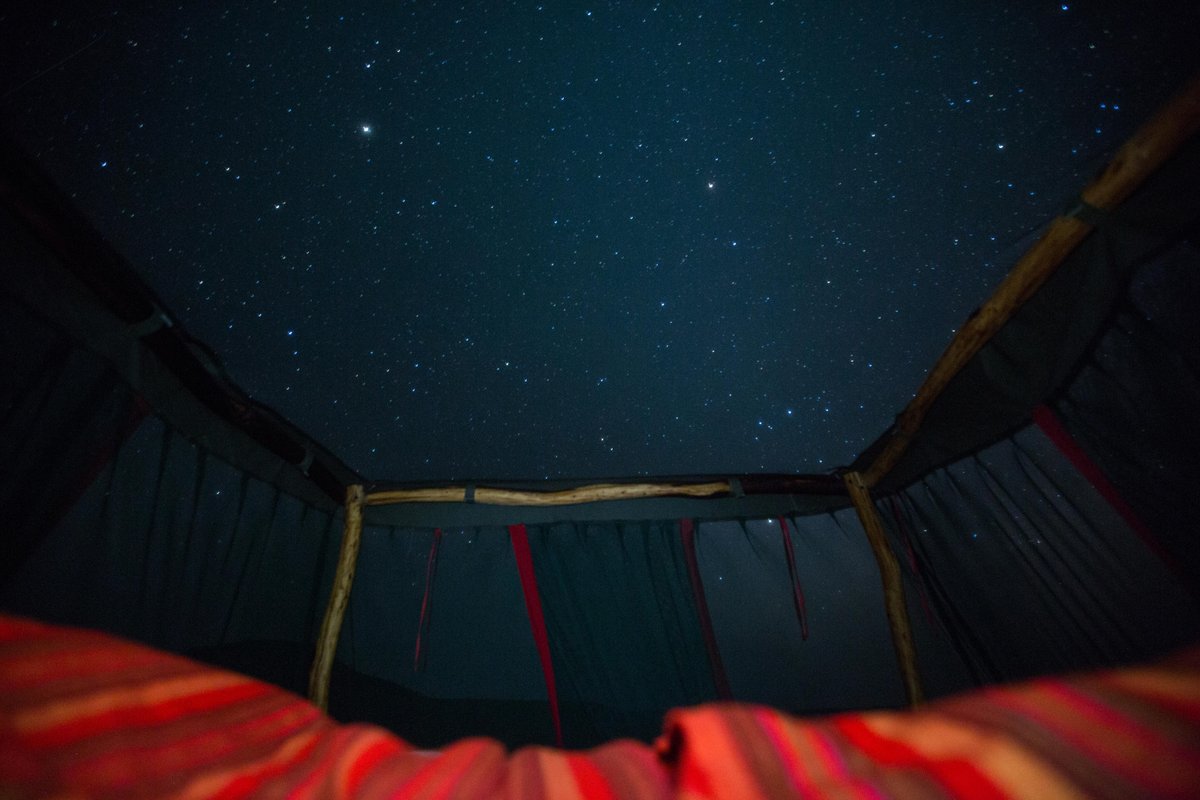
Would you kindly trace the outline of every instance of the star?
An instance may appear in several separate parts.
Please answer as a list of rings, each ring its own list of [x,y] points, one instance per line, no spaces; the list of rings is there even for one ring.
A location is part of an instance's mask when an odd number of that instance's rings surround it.
[[[361,134],[365,136],[370,136],[373,131],[373,127],[369,124],[363,124],[360,125],[359,129]]]

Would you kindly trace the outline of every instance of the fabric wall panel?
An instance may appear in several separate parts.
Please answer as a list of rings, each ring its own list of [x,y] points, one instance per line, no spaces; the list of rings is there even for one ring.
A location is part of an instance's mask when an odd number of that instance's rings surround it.
[[[5,588],[5,607],[61,622],[98,627],[180,652],[240,640],[286,641],[307,646],[326,597],[315,594],[316,573],[327,560],[333,520],[329,514],[314,509],[208,455],[152,418],[131,436]]]
[[[413,671],[413,652],[431,530],[371,527],[365,529],[356,578],[338,651],[338,658],[364,672],[433,696],[447,698],[483,698],[544,699],[544,690],[508,539],[504,528],[445,530],[440,550],[422,671]]]
[[[1184,590],[1105,501],[1039,431],[1031,427],[969,459],[939,470],[899,495],[901,516],[917,553],[927,594],[959,652],[979,682],[1006,681],[1034,675],[1126,662],[1182,644],[1197,630],[1197,611]],[[894,547],[899,540],[897,522],[891,521]]]
[[[1200,293],[1200,248],[1184,241],[1138,272],[1130,288],[1128,302],[1121,308],[1069,390],[1054,406],[1066,428],[1108,479],[1175,563],[1175,572],[1189,581],[1192,593],[1200,598],[1200,549],[1197,545],[1195,520],[1200,519],[1200,457],[1200,319],[1194,311]]]
[[[337,655],[359,672],[413,687],[420,679],[413,671],[413,653],[424,583],[424,568],[432,531],[366,525],[363,531],[354,587],[348,609],[348,623],[352,628],[345,627]],[[442,608],[438,606],[435,624],[440,623]]]
[[[669,708],[715,699],[715,692],[688,581],[677,521],[563,524],[531,527],[528,532],[563,711],[564,734],[568,745],[581,746],[620,735],[652,738],[661,727],[661,717]]]
[[[903,701],[903,691],[889,637],[878,570],[866,539],[852,511],[789,518],[799,580],[805,594],[810,635],[803,641],[795,609],[778,519],[701,524],[696,548],[719,645],[736,700],[767,703],[796,712],[817,713],[836,709],[899,706]]]

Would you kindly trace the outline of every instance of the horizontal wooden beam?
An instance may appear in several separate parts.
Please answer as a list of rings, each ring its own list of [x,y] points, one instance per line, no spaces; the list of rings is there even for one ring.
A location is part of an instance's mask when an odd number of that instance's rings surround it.
[[[728,479],[702,483],[651,483],[595,484],[554,491],[515,490],[480,486],[474,490],[473,502],[477,504],[511,506],[550,506],[671,496],[708,497],[732,493],[731,483]],[[433,502],[458,503],[467,502],[468,486],[448,486],[442,487],[386,490],[368,493],[365,499],[366,505],[384,505],[406,503],[429,503]]]

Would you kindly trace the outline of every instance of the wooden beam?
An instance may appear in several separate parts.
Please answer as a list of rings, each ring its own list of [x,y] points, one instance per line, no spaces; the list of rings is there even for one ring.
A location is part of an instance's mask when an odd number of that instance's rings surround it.
[[[920,705],[924,699],[916,662],[916,657],[899,564],[887,541],[882,524],[862,475],[856,472],[845,473],[843,480],[877,560],[883,585],[886,612],[894,646],[909,703],[913,707]]]
[[[616,500],[669,496],[706,497],[731,493],[731,486],[728,480],[694,484],[670,483],[596,484],[555,491],[533,491],[480,487],[475,490],[473,501],[478,504],[513,506],[553,506]],[[426,502],[466,502],[467,488],[463,486],[452,486],[381,491],[366,495],[366,505],[379,505]]]
[[[324,711],[328,710],[329,687],[332,667],[354,577],[361,538],[365,493],[362,485],[352,485],[346,488],[343,537],[329,602],[322,622],[313,664],[310,671],[309,686],[309,699]]]
[[[1075,216],[1057,217],[1043,235],[1018,262],[989,299],[963,326],[931,370],[913,399],[899,416],[891,432],[891,439],[863,475],[866,486],[873,487],[895,466],[914,438],[930,408],[950,382],[992,337],[1045,282],[1093,228]],[[1200,74],[1196,74],[1183,89],[1129,139],[1099,176],[1082,190],[1081,199],[1089,205],[1104,210],[1114,209],[1130,195],[1190,137],[1200,130]]]
[[[366,495],[366,505],[387,505],[403,503],[464,502],[467,491],[465,486],[448,486],[446,487],[431,487],[412,489],[389,490],[373,492]]]

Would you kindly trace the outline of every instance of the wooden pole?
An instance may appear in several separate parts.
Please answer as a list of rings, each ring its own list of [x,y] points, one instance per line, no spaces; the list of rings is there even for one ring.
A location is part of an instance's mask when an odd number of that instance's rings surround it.
[[[478,487],[474,493],[474,502],[480,504],[514,506],[553,506],[604,501],[669,496],[707,497],[732,492],[729,480],[723,480],[697,484],[643,483],[619,484],[596,484],[555,491],[531,491]],[[425,502],[465,502],[467,493],[466,487],[451,486],[372,492],[366,496],[366,505],[380,505]]]
[[[883,526],[862,475],[855,471],[844,474],[844,482],[876,558],[882,579],[886,612],[901,673],[910,706],[916,707],[922,703],[924,698],[916,663],[916,657],[899,564],[886,539]]]
[[[1053,273],[1093,228],[1072,215],[1056,218],[1045,233],[1018,262],[989,299],[963,326],[931,370],[915,396],[899,416],[887,444],[864,474],[865,485],[872,488],[894,467],[915,436],[930,408],[952,379]],[[1116,208],[1151,174],[1176,152],[1181,145],[1200,128],[1200,74],[1196,74],[1183,89],[1129,139],[1099,176],[1082,190],[1081,199],[1101,211]]]
[[[330,598],[322,623],[309,681],[309,699],[324,711],[328,711],[329,688],[333,663],[354,577],[361,539],[363,509],[365,493],[362,485],[350,485],[346,490],[344,521],[344,532]]]

